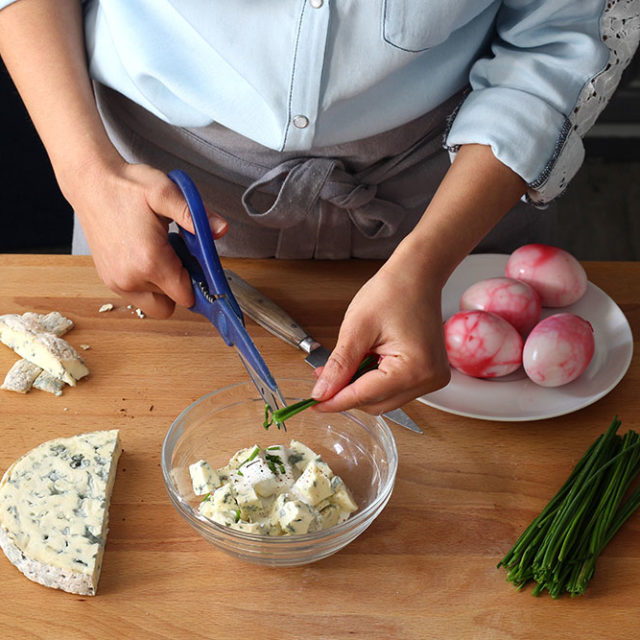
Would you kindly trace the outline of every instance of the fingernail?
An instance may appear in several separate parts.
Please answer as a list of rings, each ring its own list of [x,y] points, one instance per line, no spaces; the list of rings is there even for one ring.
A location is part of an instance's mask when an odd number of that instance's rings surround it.
[[[225,219],[219,217],[215,217],[212,221],[212,229],[213,233],[217,236],[223,234],[226,230],[228,225]]]
[[[322,378],[318,379],[311,393],[311,397],[316,400],[322,400],[328,388],[327,382]]]

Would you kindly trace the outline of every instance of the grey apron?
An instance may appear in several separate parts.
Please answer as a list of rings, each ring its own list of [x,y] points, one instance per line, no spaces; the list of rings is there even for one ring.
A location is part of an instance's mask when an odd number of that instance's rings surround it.
[[[226,218],[231,225],[227,234],[215,242],[219,253],[229,257],[317,259],[386,258],[421,217],[450,164],[448,156],[442,145],[447,119],[461,100],[461,94],[456,95],[431,112],[398,128],[361,140],[312,150],[304,154],[270,150],[217,124],[202,128],[179,128],[166,123],[118,93],[101,85],[95,85],[96,99],[109,136],[124,159],[131,163],[145,163],[166,172],[179,167],[189,173],[198,186],[208,208]],[[554,242],[556,214],[553,208],[542,211],[520,202],[475,249],[483,251],[508,252],[527,242]],[[88,247],[76,218],[72,253],[89,253]]]

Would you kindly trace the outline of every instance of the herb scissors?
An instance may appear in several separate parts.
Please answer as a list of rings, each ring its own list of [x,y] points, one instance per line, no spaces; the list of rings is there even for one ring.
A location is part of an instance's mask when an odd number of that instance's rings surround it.
[[[244,326],[244,317],[226,279],[211,233],[209,223],[201,197],[193,181],[183,170],[173,170],[167,175],[181,190],[190,211],[195,231],[195,235],[179,226],[179,233],[169,233],[169,241],[189,273],[194,290],[195,304],[189,309],[204,316],[212,322],[228,346],[233,346],[238,354],[255,386],[268,407],[274,411],[287,405],[276,382]]]

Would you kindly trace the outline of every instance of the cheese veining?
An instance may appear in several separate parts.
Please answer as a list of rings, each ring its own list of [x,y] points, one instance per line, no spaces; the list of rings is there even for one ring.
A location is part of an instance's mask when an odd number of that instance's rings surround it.
[[[117,430],[92,432],[45,442],[27,453],[10,466],[0,482],[0,546],[10,561],[28,578],[43,585],[85,595],[95,595],[99,577],[108,527],[108,510],[121,448]]]

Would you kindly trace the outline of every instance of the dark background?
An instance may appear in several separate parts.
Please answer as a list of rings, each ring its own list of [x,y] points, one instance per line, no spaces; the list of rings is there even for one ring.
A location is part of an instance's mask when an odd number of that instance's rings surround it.
[[[640,59],[638,55],[627,69],[614,97],[585,140],[587,155],[584,165],[558,202],[561,223],[559,244],[582,260],[639,260],[640,255]],[[0,208],[4,224],[0,239],[0,253],[69,253],[72,233],[72,211],[58,189],[49,161],[9,76],[0,62]]]

